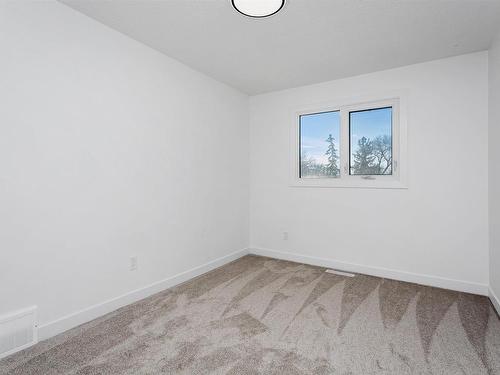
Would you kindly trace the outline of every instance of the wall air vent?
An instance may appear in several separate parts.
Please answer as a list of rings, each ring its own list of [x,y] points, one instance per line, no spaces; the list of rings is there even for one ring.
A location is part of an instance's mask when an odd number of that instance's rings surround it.
[[[32,307],[17,311],[6,315],[0,316],[0,359],[18,351],[37,343],[38,339],[37,328],[37,306]]]

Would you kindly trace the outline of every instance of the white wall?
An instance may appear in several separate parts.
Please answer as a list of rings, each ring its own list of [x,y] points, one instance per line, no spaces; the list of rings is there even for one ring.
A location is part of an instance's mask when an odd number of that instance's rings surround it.
[[[0,206],[0,314],[38,304],[42,328],[71,314],[175,275],[247,247],[250,224],[250,245],[266,254],[310,261],[320,257],[348,268],[485,294],[488,282],[488,94],[487,53],[478,53],[253,97],[250,102],[250,150],[248,146],[248,101],[247,97],[56,2],[0,2]],[[289,188],[289,135],[291,111],[308,105],[327,102],[332,98],[391,92],[400,89],[408,91],[409,190]],[[499,236],[494,233],[499,221],[498,178],[494,167],[500,151],[490,146],[490,210],[491,286],[500,293]],[[498,137],[499,65],[499,41],[490,52],[490,141]],[[139,270],[129,271],[129,256],[139,257]],[[250,219],[249,224],[248,157],[250,151]],[[289,232],[289,240],[283,240],[283,231]]]
[[[494,302],[500,314],[500,211],[500,177],[499,173],[500,157],[500,148],[497,143],[500,138],[500,33],[493,43],[489,53],[489,158],[489,202],[490,254],[490,286]]]
[[[248,237],[248,97],[96,22],[58,2],[0,2],[0,290],[0,314],[38,304],[40,325],[44,326],[64,316],[209,262],[247,247]],[[139,269],[135,272],[129,271],[129,256],[138,255]]]
[[[486,294],[488,282],[488,94],[487,52],[481,52],[304,87],[252,97],[250,101],[250,168],[251,172],[250,207],[250,246],[260,253],[299,260],[314,261],[297,255],[322,258],[345,268],[425,283]],[[289,187],[289,135],[293,111],[337,98],[376,94],[384,98],[387,92],[408,90],[408,155],[409,188],[405,190],[389,190]],[[289,240],[283,240],[283,231],[289,232]]]

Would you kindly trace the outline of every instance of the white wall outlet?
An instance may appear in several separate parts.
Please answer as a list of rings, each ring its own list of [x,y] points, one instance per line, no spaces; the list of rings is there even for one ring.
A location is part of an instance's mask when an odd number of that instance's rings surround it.
[[[284,231],[286,232],[283,232],[283,240],[288,240],[289,236],[288,232]]]
[[[138,266],[138,260],[137,256],[134,256],[130,257],[130,271],[134,271],[137,270]]]

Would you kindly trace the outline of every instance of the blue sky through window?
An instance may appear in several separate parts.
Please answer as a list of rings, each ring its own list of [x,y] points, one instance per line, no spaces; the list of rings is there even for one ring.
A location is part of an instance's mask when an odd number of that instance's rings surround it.
[[[304,115],[300,116],[300,134],[301,138],[300,142],[301,150],[301,158],[307,157],[312,159],[319,164],[326,165],[328,161],[326,153],[328,146],[326,140],[331,133],[335,140],[334,142],[336,149],[339,150],[340,126],[340,115],[338,111],[333,112],[327,112]]]
[[[357,144],[358,140],[362,138],[363,136],[372,140],[381,135],[391,135],[392,129],[392,108],[380,108],[382,109],[377,109],[355,112],[351,112],[350,117],[351,143],[351,147]]]

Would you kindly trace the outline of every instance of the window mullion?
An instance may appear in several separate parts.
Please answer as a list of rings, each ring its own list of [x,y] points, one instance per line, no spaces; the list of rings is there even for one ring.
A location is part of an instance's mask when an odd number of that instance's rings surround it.
[[[349,174],[349,118],[348,120],[349,111],[345,108],[341,108],[340,111],[341,128],[340,141],[340,159],[341,171],[340,178],[346,178]]]

